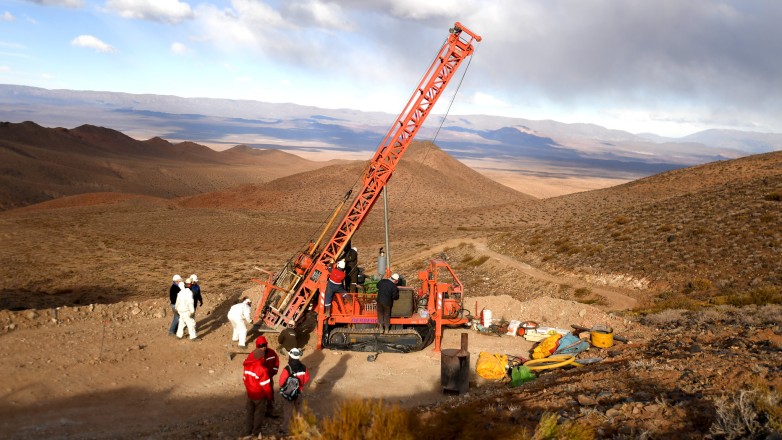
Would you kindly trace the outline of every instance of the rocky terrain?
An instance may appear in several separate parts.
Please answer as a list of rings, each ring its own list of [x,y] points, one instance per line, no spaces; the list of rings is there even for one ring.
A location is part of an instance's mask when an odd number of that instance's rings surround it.
[[[555,327],[609,325],[630,341],[604,349],[593,347],[580,357],[602,359],[582,367],[545,370],[520,387],[478,377],[474,367],[480,351],[528,358],[533,344],[521,338],[463,329],[447,329],[442,347],[458,347],[461,332],[470,335],[471,387],[467,395],[444,394],[440,388],[440,356],[429,348],[413,354],[383,353],[371,364],[363,353],[316,350],[310,337],[304,359],[315,375],[306,399],[319,420],[333,415],[339,402],[352,398],[379,399],[411,410],[422,423],[413,438],[536,437],[543,438],[763,438],[782,429],[779,390],[779,361],[782,348],[780,243],[782,176],[779,152],[666,173],[608,189],[539,200],[490,182],[430,144],[415,144],[389,185],[392,265],[411,279],[433,257],[447,258],[465,285],[465,308],[474,313],[485,307],[499,320],[532,320]],[[353,186],[364,165],[342,161],[313,172],[293,173],[268,181],[228,183],[207,193],[193,186],[186,194],[166,187],[165,180],[144,180],[144,173],[125,173],[121,190],[84,191],[90,173],[82,169],[79,182],[52,180],[71,189],[57,191],[57,199],[0,212],[0,365],[6,373],[1,381],[0,430],[8,438],[235,438],[241,435],[244,396],[238,370],[245,355],[230,345],[230,329],[224,314],[242,294],[257,295],[255,267],[274,271],[320,230],[342,196]],[[201,342],[180,341],[165,335],[171,318],[166,294],[172,274],[198,274],[206,300],[197,317]],[[354,239],[367,272],[373,273],[378,250],[384,243],[380,209],[375,209]],[[561,431],[554,437],[539,434],[552,413]],[[152,141],[153,159],[136,159],[145,167],[160,160]],[[276,436],[279,421],[270,421],[263,435]],[[10,139],[0,137],[8,155]]]

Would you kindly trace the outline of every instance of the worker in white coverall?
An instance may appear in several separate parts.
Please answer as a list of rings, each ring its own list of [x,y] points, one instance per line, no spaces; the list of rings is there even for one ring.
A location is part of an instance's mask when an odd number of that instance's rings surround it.
[[[243,297],[240,303],[234,305],[230,308],[227,316],[233,327],[233,334],[232,339],[234,342],[239,341],[239,348],[246,348],[247,327],[244,323],[251,324],[251,299],[247,297]]]
[[[175,307],[180,317],[178,328],[176,334],[177,338],[182,339],[184,335],[184,329],[187,325],[190,341],[198,341],[196,333],[196,323],[193,317],[195,309],[193,294],[189,287],[192,282],[190,278],[187,278],[182,286],[182,290],[178,293]]]

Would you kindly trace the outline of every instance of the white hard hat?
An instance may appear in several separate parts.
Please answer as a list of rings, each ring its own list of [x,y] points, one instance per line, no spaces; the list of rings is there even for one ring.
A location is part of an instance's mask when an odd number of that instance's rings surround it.
[[[173,282],[178,282],[182,281],[182,277],[180,275],[176,274],[173,277]]]
[[[197,282],[198,280],[198,278],[196,274],[192,274],[190,277],[190,278],[192,281],[193,282]]]
[[[293,359],[300,359],[303,353],[302,353],[301,349],[297,348],[294,348],[289,351],[289,357]]]
[[[400,280],[399,279],[399,275],[396,273],[395,273],[391,275],[391,280],[396,281]]]
[[[192,282],[191,278],[187,278],[184,280],[185,284],[192,284]]]
[[[345,262],[344,260],[340,260],[337,264],[337,267],[340,269],[344,269],[345,267]]]

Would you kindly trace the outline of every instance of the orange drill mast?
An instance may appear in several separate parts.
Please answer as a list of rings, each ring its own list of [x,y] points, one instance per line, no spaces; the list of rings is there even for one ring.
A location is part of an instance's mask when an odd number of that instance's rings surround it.
[[[314,295],[319,292],[317,309],[319,313],[318,324],[319,332],[323,324],[323,309],[329,264],[337,260],[347,244],[371,210],[396,168],[398,163],[461,63],[474,52],[473,41],[481,42],[481,38],[456,21],[438,55],[409,100],[406,106],[385,137],[365,171],[363,177],[363,186],[330,238],[319,252],[319,243],[310,243],[309,248],[290,260],[283,269],[273,277],[271,273],[263,271],[268,275],[267,280],[253,279],[265,287],[255,314],[256,324],[261,318],[263,325],[271,329],[277,329],[287,321],[298,319],[310,303]],[[332,221],[350,195],[349,192],[332,216]],[[321,347],[320,337],[317,348]]]

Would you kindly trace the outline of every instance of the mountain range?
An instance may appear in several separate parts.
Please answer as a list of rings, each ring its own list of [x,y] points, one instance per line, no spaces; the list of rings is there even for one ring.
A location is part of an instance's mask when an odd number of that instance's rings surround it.
[[[110,127],[136,139],[162,138],[172,142],[191,141],[220,150],[239,145],[263,149],[275,149],[296,154],[327,152],[333,157],[352,158],[369,157],[397,115],[344,109],[328,109],[290,104],[240,100],[193,98],[159,95],[146,95],[93,91],[52,90],[16,85],[0,85],[0,98],[5,104],[0,110],[0,120],[14,122],[33,121],[45,127],[77,127],[85,124]],[[452,156],[463,161],[486,159],[493,161],[491,167],[504,171],[527,172],[532,168],[555,169],[564,176],[583,176],[634,179],[673,169],[782,149],[782,134],[721,130],[708,130],[677,139],[648,134],[634,134],[590,124],[567,124],[549,120],[533,120],[483,115],[451,116],[431,115],[419,134],[417,140],[430,140]]]

